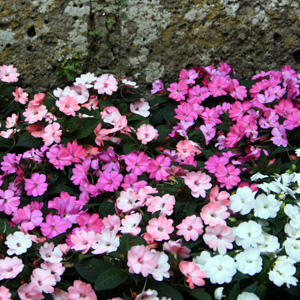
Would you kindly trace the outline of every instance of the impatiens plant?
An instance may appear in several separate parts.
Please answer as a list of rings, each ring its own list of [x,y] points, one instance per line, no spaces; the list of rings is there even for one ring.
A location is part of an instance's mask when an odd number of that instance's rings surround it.
[[[260,72],[249,80],[239,81],[229,65],[221,62],[218,66],[196,67],[180,72],[178,80],[165,88],[160,78],[154,82],[149,99],[136,94],[136,82],[109,74],[96,75],[89,72],[76,78],[72,86],[58,88],[50,93],[39,93],[29,88],[25,90],[18,86],[18,72],[12,65],[0,66],[0,265],[0,299],[94,299],[141,300],[225,299],[232,300],[255,299],[298,299],[300,295],[299,287],[300,255],[300,147],[299,143],[300,111],[300,74],[287,65],[279,71]]]

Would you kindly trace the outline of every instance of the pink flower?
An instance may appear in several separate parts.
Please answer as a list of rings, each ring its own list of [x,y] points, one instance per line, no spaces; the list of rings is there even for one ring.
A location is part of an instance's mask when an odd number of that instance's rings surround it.
[[[127,258],[128,260],[127,264],[129,268],[129,272],[131,273],[140,274],[140,273],[145,277],[146,277],[151,273],[152,269],[156,267],[155,257],[154,253],[152,253],[150,248],[151,247],[142,245],[132,246],[131,248],[128,252]]]
[[[21,300],[39,300],[44,299],[44,296],[41,291],[39,286],[34,283],[30,282],[29,284],[26,283],[22,285],[18,288],[18,296],[19,296]]]
[[[10,279],[14,278],[20,273],[21,273],[24,267],[22,260],[15,256],[11,258],[9,257],[5,257],[4,259],[0,259],[0,281],[4,279]]]
[[[228,166],[220,165],[217,167],[215,175],[219,183],[221,183],[220,187],[226,187],[227,191],[231,189],[238,184],[241,180],[241,179],[239,176],[240,172],[241,173],[240,169],[235,168],[234,165],[230,164],[226,165]]]
[[[19,196],[15,196],[15,194],[12,190],[8,190],[2,191],[4,190],[0,189],[0,211],[3,211],[6,215],[10,215],[17,210],[20,203],[20,198]]]
[[[68,222],[60,217],[56,215],[47,214],[45,222],[40,225],[42,234],[46,237],[48,238],[52,238],[56,236],[65,232],[67,232],[66,231],[68,227]]]
[[[28,93],[23,91],[24,90],[20,87],[16,87],[16,88],[15,92],[12,93],[15,98],[14,99],[15,101],[20,103],[25,105],[28,100]]]
[[[186,82],[185,81],[181,81],[178,83],[172,83],[169,88],[166,89],[172,93],[169,94],[169,98],[173,99],[176,101],[178,101],[185,100],[185,96],[188,92],[188,86]]]
[[[206,194],[205,190],[207,190],[211,188],[212,184],[210,183],[211,179],[208,175],[200,171],[196,172],[188,172],[184,179],[185,184],[191,189],[191,193],[193,197],[198,198],[200,197],[205,198]]]
[[[272,136],[272,138],[270,139],[273,143],[274,145],[286,147],[288,146],[288,141],[285,127],[284,125],[280,125],[277,127],[273,128],[271,132]]]
[[[120,157],[124,159],[126,166],[127,164],[126,171],[128,172],[132,171],[131,172],[139,176],[140,175],[147,170],[149,162],[149,157],[144,152],[140,152],[139,154],[136,152],[131,152],[130,154],[124,155]]]
[[[196,241],[203,232],[203,224],[201,218],[194,215],[190,216],[189,216],[182,220],[182,223],[181,223],[175,227],[178,229],[177,234],[179,236],[183,235],[185,240],[188,241],[192,240]]]
[[[112,95],[113,92],[117,91],[118,87],[118,85],[117,81],[114,77],[113,75],[105,74],[104,74],[99,77],[99,79],[98,77],[94,85],[94,87],[100,95],[105,93],[109,95]]]
[[[31,282],[39,287],[40,290],[46,293],[53,293],[54,291],[54,287],[56,284],[55,276],[53,275],[49,269],[45,270],[40,268],[37,268],[33,270],[31,277]]]
[[[14,65],[3,65],[1,66],[0,67],[0,80],[4,82],[10,83],[13,82],[17,82],[18,80],[19,73],[17,73],[17,69],[12,66]]]
[[[147,233],[151,235],[154,240],[158,241],[167,240],[170,238],[169,234],[170,234],[174,231],[174,227],[172,226],[173,222],[173,220],[172,219],[168,219],[164,216],[160,215],[158,218],[154,218],[150,219],[146,228]]]
[[[169,176],[169,174],[164,170],[169,167],[171,163],[171,159],[170,158],[163,155],[164,154],[160,154],[155,158],[157,159],[151,159],[148,166],[147,171],[147,172],[151,174],[149,176],[150,179],[154,178],[159,181],[164,180],[162,181],[166,181]]]
[[[8,288],[7,288],[3,286],[1,286],[0,289],[0,299],[3,300],[11,300],[11,294]]]
[[[163,197],[157,196],[153,197],[149,202],[149,206],[147,201],[147,205],[148,205],[147,211],[151,212],[152,214],[156,212],[156,211],[160,211],[161,216],[162,215],[166,215],[170,216],[173,212],[173,209],[176,201],[174,196],[169,194],[166,194],[162,196]]]
[[[143,143],[141,144],[146,144],[151,141],[158,138],[158,132],[152,125],[146,124],[144,124],[140,126],[137,131],[137,139],[141,141]]]
[[[88,232],[83,229],[82,230],[78,230],[74,233],[76,234],[71,234],[70,237],[71,242],[74,244],[71,248],[75,250],[76,251],[81,251],[83,255],[84,254],[87,253],[89,250],[96,242],[95,232],[93,231],[88,231]]]
[[[62,130],[60,130],[60,124],[55,122],[53,123],[48,125],[44,128],[44,132],[42,135],[42,136],[45,146],[50,146],[53,142],[58,143],[60,143],[61,140]]]
[[[57,169],[64,170],[65,165],[66,166],[70,166],[72,163],[73,158],[67,148],[63,147],[58,147],[57,145],[53,145],[46,154],[47,158],[48,158],[50,163]]]
[[[206,244],[214,251],[218,250],[220,254],[224,254],[228,251],[226,250],[234,248],[232,244],[235,239],[235,237],[233,233],[233,230],[225,225],[217,225],[213,227],[208,226],[207,228],[206,226],[205,234],[203,235],[203,239]]]
[[[194,261],[191,262],[187,261],[181,261],[179,264],[179,268],[183,275],[187,277],[186,281],[189,283],[190,290],[195,288],[195,285],[200,286],[201,286],[205,285],[205,281],[202,279],[206,277],[205,271],[204,273],[199,267],[198,267]]]
[[[117,171],[113,171],[109,172],[105,171],[101,173],[97,182],[97,185],[102,189],[100,190],[112,192],[118,189],[123,179],[123,175],[118,173]]]
[[[226,95],[227,94],[228,84],[227,80],[225,77],[221,76],[215,76],[212,80],[213,81],[208,84],[209,93],[210,92],[214,98],[219,96]]]
[[[202,207],[200,215],[205,224],[206,224],[213,227],[213,226],[218,225],[226,225],[225,219],[227,219],[230,215],[226,206],[221,205],[220,203],[215,202],[211,202]]]
[[[186,82],[188,84],[193,84],[195,83],[195,79],[198,78],[198,73],[193,69],[187,71],[186,69],[182,69],[179,74],[179,80],[182,81],[182,80]]]
[[[45,105],[41,105],[37,106],[30,103],[29,104],[24,113],[23,114],[24,118],[25,116],[25,122],[27,122],[30,124],[32,124],[42,120],[43,119],[44,119],[48,111]]]
[[[182,240],[180,239],[176,241],[169,240],[171,241],[165,242],[164,242],[163,246],[163,250],[172,253],[177,260],[177,255],[178,255],[183,258],[188,258],[191,251],[192,250],[186,247],[187,246],[182,246]]]
[[[85,283],[79,280],[75,280],[73,283],[73,286],[72,286],[68,288],[67,299],[70,300],[86,299],[87,300],[97,300],[97,296],[95,292],[92,288],[91,284]]]
[[[164,86],[162,81],[159,79],[156,80],[156,81],[152,83],[152,87],[151,94],[155,94],[156,93],[164,90]]]
[[[34,173],[33,173],[31,177],[31,179],[25,179],[25,190],[27,191],[27,195],[35,197],[40,196],[44,194],[48,187],[48,185],[46,182],[46,177],[44,174]]]
[[[68,96],[64,97],[60,97],[60,99],[56,101],[56,105],[59,109],[62,112],[66,115],[70,115],[75,117],[76,113],[75,112],[79,110],[80,110],[79,102],[72,97]]]

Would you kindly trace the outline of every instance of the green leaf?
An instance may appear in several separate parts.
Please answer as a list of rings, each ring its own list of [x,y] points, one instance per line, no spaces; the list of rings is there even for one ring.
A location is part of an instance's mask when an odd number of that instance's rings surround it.
[[[150,123],[155,126],[156,125],[157,125],[163,122],[164,120],[163,109],[158,109],[154,111],[151,115],[150,119]]]
[[[22,133],[15,146],[19,146],[29,148],[33,148],[37,149],[41,147],[43,144],[41,139],[38,139],[34,137],[29,133]]]
[[[95,283],[95,290],[98,291],[104,290],[113,289],[120,285],[121,284],[128,278],[128,274],[119,268],[117,267],[112,267],[108,269],[107,269],[98,276]]]
[[[228,300],[236,300],[238,295],[239,295],[240,291],[239,282],[237,282],[230,291],[228,296]]]
[[[272,164],[267,166],[266,173],[266,175],[271,174],[269,175],[274,174],[279,174],[281,171],[282,163],[281,165],[281,160],[279,157],[279,159],[275,161],[276,162]]]
[[[150,102],[150,106],[152,107],[152,106],[168,102],[170,101],[170,98],[166,96],[156,96],[158,97],[154,97]]]
[[[178,122],[177,121],[174,117],[176,114],[174,110],[177,106],[176,103],[170,103],[165,106],[163,110],[163,114],[165,121],[174,125]]]
[[[100,121],[99,119],[91,118],[87,118],[83,119],[80,119],[79,127],[78,127],[77,131],[80,131],[75,135],[75,139],[81,139],[89,136],[93,134],[95,128],[96,128]]]
[[[79,275],[85,279],[92,283],[95,283],[99,274],[103,273],[107,269],[112,267],[112,264],[107,261],[102,260],[94,258],[87,260],[83,260],[83,261],[79,263],[75,263],[74,266]]]
[[[171,132],[172,130],[172,126],[168,125],[160,125],[155,128],[155,129],[159,131],[158,132],[159,136],[158,137],[155,141],[161,141],[167,137]]]
[[[100,206],[100,214],[101,218],[103,218],[109,215],[111,215],[115,214],[115,204],[111,202],[105,201],[106,202],[102,202]]]
[[[197,289],[189,290],[190,295],[191,295],[197,299],[202,300],[211,300],[211,297],[204,289],[196,288]]]
[[[123,154],[125,154],[125,155],[130,153],[136,150],[138,150],[138,146],[134,143],[125,143],[122,148],[123,148]]]
[[[268,166],[269,160],[268,158],[264,152],[265,151],[261,151],[261,152],[260,156],[256,162],[259,168],[259,171],[263,174],[265,174],[267,166]]]
[[[184,299],[181,293],[176,289],[168,284],[164,282],[160,282],[151,280],[148,284],[147,287],[153,289],[157,291],[160,297],[162,297],[164,296],[173,300],[184,300]]]
[[[14,142],[13,143],[13,139],[6,139],[2,137],[0,137],[0,150],[1,148],[10,149],[12,147]]]

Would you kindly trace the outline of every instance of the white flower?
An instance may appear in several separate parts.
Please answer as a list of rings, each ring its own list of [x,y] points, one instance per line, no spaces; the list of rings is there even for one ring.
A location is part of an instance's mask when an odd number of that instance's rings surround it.
[[[215,288],[214,295],[215,300],[220,300],[224,297],[225,297],[223,294],[224,287],[220,287],[216,289]]]
[[[291,238],[295,239],[299,239],[300,237],[300,228],[296,228],[294,227],[290,224],[286,224],[284,228],[284,232]]]
[[[57,263],[61,261],[62,259],[63,254],[61,250],[60,250],[58,246],[55,247],[54,243],[52,241],[51,243],[45,242],[42,247],[41,247],[39,252],[43,260],[52,263]]]
[[[250,178],[251,181],[255,181],[259,179],[262,179],[270,177],[268,175],[264,175],[258,172],[256,173],[250,177]]]
[[[291,219],[290,221],[290,225],[297,229],[300,228],[300,210],[299,206],[288,204],[284,207],[284,211],[287,216]]]
[[[245,248],[244,252],[238,253],[235,257],[237,269],[242,273],[245,274],[252,276],[257,273],[258,273],[262,270],[262,266],[263,262],[261,257],[260,256],[260,250],[257,248],[253,248],[251,247],[246,249]]]
[[[207,274],[205,267],[206,262],[211,258],[211,256],[209,252],[207,251],[202,251],[200,255],[194,258],[193,260],[199,268]]]
[[[238,296],[237,299],[238,300],[259,300],[258,295],[257,297],[254,293],[244,292]]]
[[[282,202],[277,200],[274,195],[270,194],[269,195],[261,194],[255,199],[254,206],[254,214],[255,216],[263,219],[274,218],[277,216],[277,213],[280,209]]]
[[[235,195],[230,196],[230,209],[235,212],[240,212],[240,214],[245,215],[249,213],[254,207],[254,197],[255,195],[249,187],[245,186],[246,187],[238,188]]]
[[[24,234],[24,233],[20,231],[17,231],[12,234],[9,234],[6,238],[5,244],[6,244],[9,249],[7,250],[7,254],[10,255],[19,255],[27,252],[27,249],[31,247],[32,246],[32,242],[29,234]]]
[[[300,149],[296,149],[295,152],[298,158],[299,156],[300,158]]]
[[[96,233],[96,240],[97,242],[91,247],[95,250],[91,252],[94,254],[99,254],[108,253],[116,251],[120,244],[120,239],[116,234],[114,231],[110,231],[109,229],[102,229],[101,233]]]
[[[264,241],[264,237],[262,233],[262,229],[261,225],[254,221],[250,220],[251,221],[241,223],[238,226],[234,228],[234,231],[236,235],[236,239],[235,241],[238,246],[242,246],[245,249],[251,246],[255,248],[258,244],[262,244]]]
[[[286,254],[297,262],[299,262],[300,260],[300,240],[298,240],[291,238],[288,237],[283,244],[283,245],[285,248],[285,250]]]
[[[205,272],[207,276],[213,284],[218,283],[218,284],[229,283],[231,282],[232,278],[236,273],[236,267],[234,259],[227,255],[217,255],[208,259],[205,265]]]
[[[280,287],[284,284],[286,284],[289,289],[290,285],[296,286],[298,281],[297,278],[293,277],[293,276],[296,272],[296,267],[295,267],[292,259],[287,259],[284,257],[279,257],[275,262],[274,268],[268,273],[270,281],[271,281],[276,285]]]
[[[130,110],[131,112],[142,116],[146,118],[147,117],[150,115],[150,107],[147,101],[146,103],[144,98],[141,98],[140,101],[136,102],[130,104]]]
[[[265,232],[263,232],[264,239],[263,243],[259,243],[258,246],[259,249],[261,253],[275,253],[278,249],[279,251],[280,245],[277,237],[269,234]]]
[[[77,85],[81,84],[86,86],[86,88],[90,88],[93,87],[93,84],[91,84],[97,80],[97,78],[93,73],[87,72],[89,73],[83,74],[79,77],[75,79],[77,81],[73,84],[76,85]]]
[[[156,281],[162,281],[164,277],[167,278],[171,277],[169,272],[170,266],[168,262],[169,257],[164,252],[160,252],[155,250],[152,250],[155,256],[154,259],[156,263],[156,268],[155,266],[153,270],[151,270],[151,274]]]
[[[158,295],[157,291],[149,289],[147,291],[143,292],[136,297],[135,300],[158,300],[160,299],[156,296]]]

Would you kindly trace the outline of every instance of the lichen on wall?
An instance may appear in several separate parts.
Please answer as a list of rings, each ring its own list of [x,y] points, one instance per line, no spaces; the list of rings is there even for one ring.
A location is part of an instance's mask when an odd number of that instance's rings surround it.
[[[234,67],[240,77],[248,77],[261,70],[278,69],[287,63],[300,70],[300,3],[295,0],[273,0],[267,1],[247,0],[102,0],[0,0],[0,64],[14,64],[20,71],[22,84],[48,89],[65,84],[55,75],[62,61],[72,58],[76,51],[82,51],[80,62],[82,71],[92,71],[98,75],[105,72],[130,77],[138,82],[142,88],[151,86],[152,81],[159,77],[169,83],[176,80],[180,69],[193,65],[207,65],[220,61],[225,61]]]

